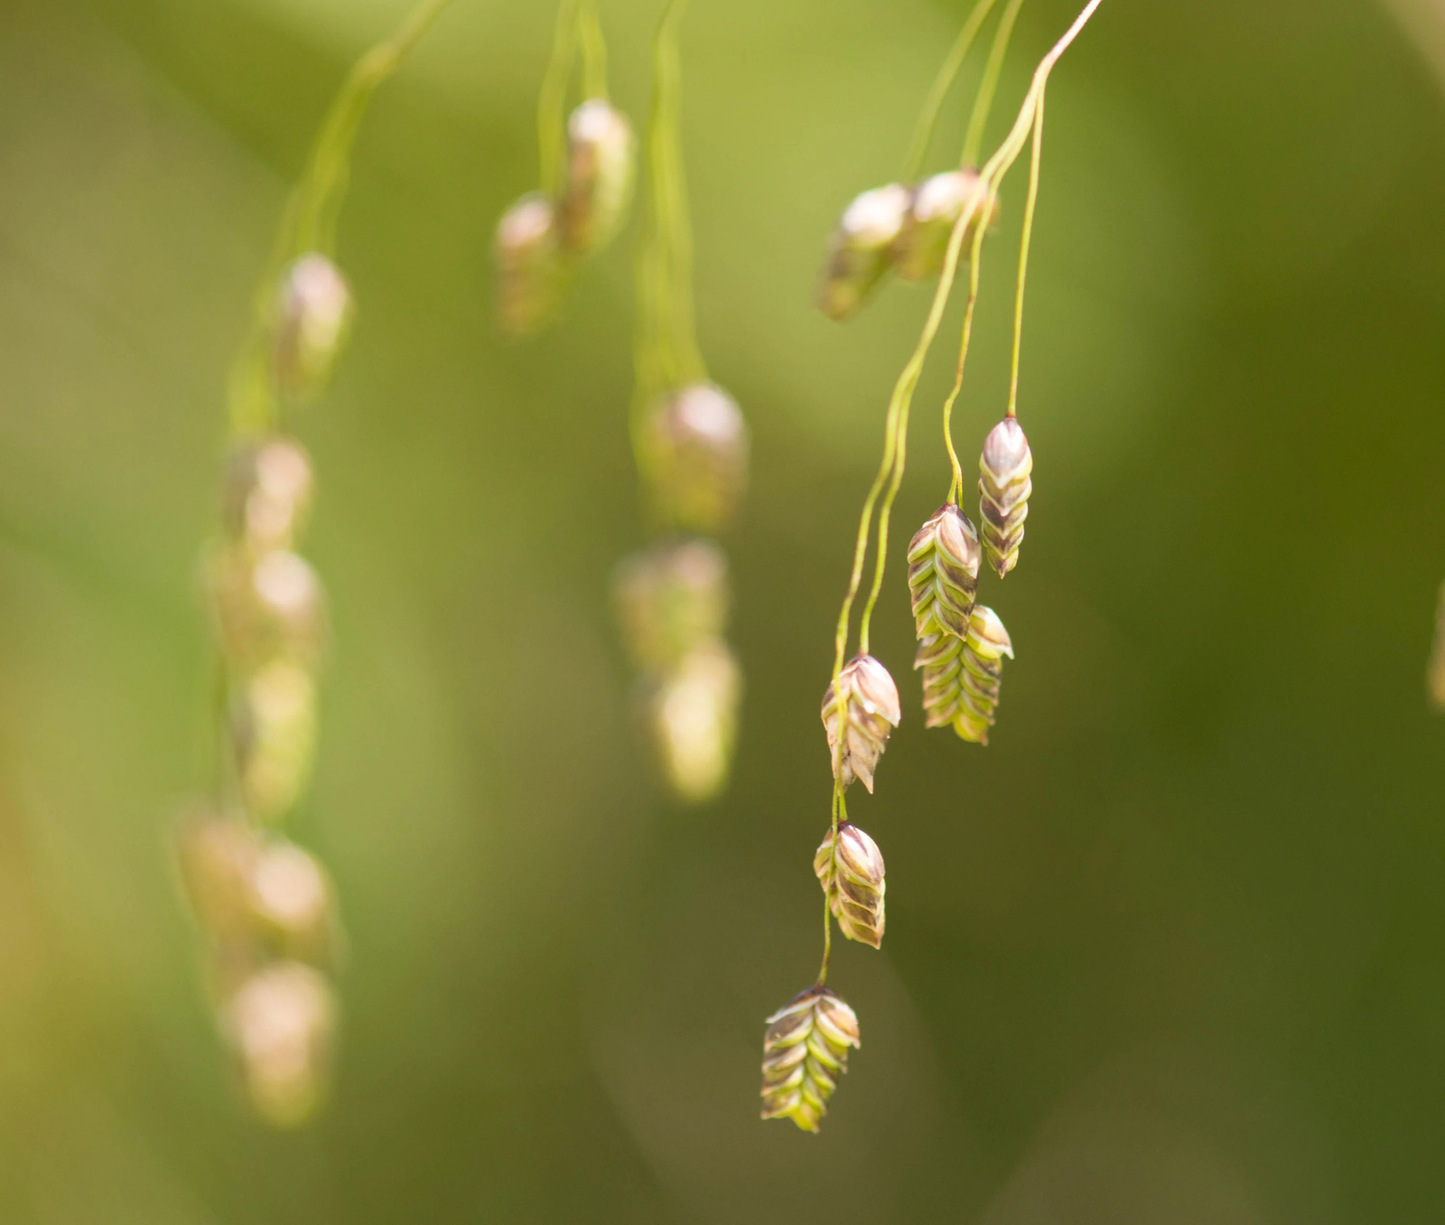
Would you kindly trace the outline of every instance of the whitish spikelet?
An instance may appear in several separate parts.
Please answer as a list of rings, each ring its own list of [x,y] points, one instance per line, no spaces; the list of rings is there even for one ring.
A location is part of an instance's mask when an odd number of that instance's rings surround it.
[[[858,655],[842,671],[838,679],[839,691],[831,683],[823,699],[821,716],[826,728],[834,775],[847,787],[857,777],[871,794],[874,788],[874,774],[892,728],[901,722],[901,707],[895,683],[884,666],[871,655]],[[840,705],[844,716],[846,735],[839,736]]]
[[[965,232],[960,249],[960,266],[968,260],[977,230],[992,224],[998,217],[998,199],[987,200],[987,188],[976,170],[962,169],[931,176],[914,190],[907,220],[897,242],[897,266],[900,277],[912,281],[920,281],[940,275],[954,226],[965,211],[972,210],[972,218]]]
[[[943,632],[962,638],[967,632],[969,616],[974,603],[981,560],[980,541],[974,525],[956,505],[949,503],[941,507],[914,536],[908,550],[908,579],[917,634],[920,639]]]
[[[648,717],[663,773],[673,793],[684,802],[699,803],[715,797],[726,784],[732,761],[742,687],[742,672],[730,649],[720,641],[710,641],[695,648],[649,691]]]
[[[1014,417],[1006,417],[987,436],[980,459],[980,508],[983,542],[990,564],[1002,578],[1017,564],[1032,487],[1031,476],[1033,461],[1027,438]]]
[[[818,292],[818,307],[831,318],[840,322],[854,315],[883,278],[893,262],[895,245],[906,221],[911,200],[910,192],[900,184],[890,184],[861,194],[849,205],[833,235]]]
[[[244,544],[216,542],[204,556],[204,576],[218,645],[229,668],[246,671],[279,654],[314,665],[323,653],[326,637],[326,607],[323,587],[314,569],[299,555],[284,549],[272,549],[258,557]]]
[[[746,423],[734,398],[712,383],[694,383],[661,398],[654,407],[648,421],[649,471],[653,497],[661,518],[671,526],[712,534],[725,527],[733,516],[745,490],[748,472],[749,436]]]
[[[788,1006],[768,1018],[764,1046],[762,1098],[762,1118],[791,1118],[800,1129],[816,1133],[841,1074],[846,1071],[849,1048],[860,1046],[858,1022],[853,1010],[833,992],[817,985],[799,994]]]
[[[958,735],[965,740],[987,745],[989,728],[994,725],[999,697],[1003,656],[1014,658],[1010,637],[998,616],[988,606],[976,605],[970,620],[969,630],[961,654],[962,668],[960,672],[960,704],[954,726]]]
[[[248,877],[248,900],[253,921],[270,948],[296,960],[324,966],[333,963],[339,951],[340,931],[336,915],[334,888],[328,873],[318,860],[303,849],[283,839],[273,839],[253,861]]]
[[[304,448],[291,438],[273,437],[260,441],[247,440],[236,443],[228,454],[223,493],[223,520],[229,537],[258,554],[291,547],[303,523],[311,501],[313,478],[310,460]]]
[[[939,632],[922,638],[915,658],[914,669],[922,669],[923,703],[927,728],[945,727],[953,723],[958,716],[962,693],[962,656],[965,640],[951,633]]]
[[[221,1023],[238,1057],[249,1096],[256,1110],[269,1122],[280,1127],[298,1126],[313,1114],[325,1091],[337,1010],[334,994],[326,979],[316,971],[299,963],[283,961],[270,965],[246,979],[222,1010]]]
[[[879,848],[866,833],[851,823],[843,822],[838,827],[836,844],[831,828],[815,855],[814,868],[843,934],[849,939],[880,948],[885,926],[885,864]]]
[[[568,123],[567,176],[561,202],[562,239],[568,250],[579,255],[591,254],[608,245],[625,219],[632,192],[635,166],[635,138],[626,116],[603,99],[595,98],[582,103],[571,115]]]
[[[240,820],[223,817],[207,809],[199,809],[184,816],[175,833],[175,849],[183,887],[195,919],[207,938],[217,941],[237,941],[252,933],[249,883],[261,849],[261,839],[255,829]]]
[[[498,223],[494,249],[497,271],[497,301],[499,324],[505,334],[517,338],[537,331],[551,321],[560,307],[567,282],[567,262],[562,251],[557,213],[553,203],[541,193],[531,193],[514,202]]]
[[[1436,629],[1428,676],[1430,696],[1433,704],[1437,709],[1445,711],[1445,586],[1441,586]]]
[[[353,313],[351,293],[346,280],[330,259],[318,253],[308,253],[291,265],[283,276],[277,302],[274,338],[273,371],[278,390],[287,397],[298,401],[318,393],[328,381],[336,359],[345,344]]]

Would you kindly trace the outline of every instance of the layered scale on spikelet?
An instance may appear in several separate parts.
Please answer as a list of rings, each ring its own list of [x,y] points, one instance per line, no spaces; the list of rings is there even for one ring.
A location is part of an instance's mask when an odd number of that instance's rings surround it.
[[[791,1118],[800,1129],[816,1133],[840,1075],[846,1071],[848,1048],[860,1046],[857,1017],[846,1003],[825,987],[815,986],[799,994],[789,1005],[768,1018],[764,1045],[762,1099],[762,1118]]]
[[[874,775],[892,728],[901,723],[901,706],[896,685],[885,667],[872,655],[857,655],[840,673],[836,687],[830,684],[822,702],[821,717],[826,729],[834,774],[846,789],[857,777],[871,794],[874,788]],[[845,730],[840,736],[840,722]]]
[[[983,544],[992,567],[1003,578],[1017,563],[1020,546],[1025,534],[1024,523],[1028,513],[1028,500],[1032,491],[1031,474],[1033,461],[1027,438],[1014,417],[1008,416],[995,427],[986,438],[980,459],[980,509]]]
[[[885,865],[880,850],[870,836],[852,823],[842,822],[838,827],[836,840],[831,828],[815,855],[814,868],[841,930],[848,939],[880,948],[885,926]]]
[[[950,502],[941,507],[915,534],[908,549],[908,582],[918,638],[945,632],[962,639],[966,632],[975,597],[981,560],[980,540],[975,526],[957,506]]]
[[[925,636],[920,642],[913,667],[922,672],[925,725],[929,728],[947,727],[955,721],[960,707],[963,639],[950,633],[942,632]]]
[[[999,698],[1003,656],[1013,658],[1014,653],[1009,636],[997,614],[987,606],[976,605],[970,620],[969,630],[960,655],[961,662],[959,704],[954,726],[958,735],[965,740],[986,745],[990,728],[994,725]]]

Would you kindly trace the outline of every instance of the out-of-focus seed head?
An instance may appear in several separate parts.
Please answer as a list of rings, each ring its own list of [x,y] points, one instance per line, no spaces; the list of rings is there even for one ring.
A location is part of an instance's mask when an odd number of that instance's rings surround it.
[[[206,555],[205,578],[217,641],[228,666],[235,670],[249,670],[277,654],[312,664],[320,659],[326,640],[326,612],[323,588],[313,568],[303,558],[285,549],[272,549],[258,556],[245,546],[222,544],[212,547]]]
[[[1429,667],[1428,680],[1429,692],[1433,705],[1441,711],[1445,711],[1445,585],[1441,585],[1435,635]]]
[[[681,801],[699,803],[717,796],[726,784],[731,766],[742,687],[741,671],[731,651],[721,641],[711,641],[694,648],[679,665],[647,689],[647,715],[662,771],[671,790]]]
[[[990,197],[985,183],[976,170],[962,169],[942,173],[927,179],[914,190],[907,219],[897,243],[897,268],[900,276],[911,281],[922,281],[941,274],[954,225],[965,212],[973,212],[960,247],[960,263],[967,261],[978,229],[990,226],[997,219],[999,208],[997,194]]]
[[[285,960],[271,965],[250,976],[229,999],[222,1011],[222,1027],[238,1057],[249,1098],[259,1114],[276,1127],[295,1127],[309,1119],[321,1101],[328,1079],[337,1010],[334,994],[326,979],[313,968]]]
[[[847,1069],[848,1049],[860,1047],[859,1026],[853,1010],[837,995],[820,985],[800,993],[791,1003],[767,1019],[762,1068],[762,1118],[789,1118],[802,1130],[816,1133],[839,1078]]]
[[[1004,577],[1017,563],[1032,488],[1031,475],[1033,461],[1027,438],[1014,417],[1006,417],[988,435],[981,454],[979,491],[983,543],[990,563],[1000,577]]]
[[[248,898],[252,916],[271,944],[290,958],[315,964],[331,964],[336,954],[339,933],[335,915],[335,893],[328,873],[314,856],[292,843],[277,838],[266,845],[253,862],[248,878]]]
[[[957,717],[961,696],[961,679],[963,640],[952,633],[938,632],[921,638],[913,668],[922,670],[923,700],[926,727],[933,728],[951,725]]]
[[[875,842],[861,829],[847,821],[838,825],[836,842],[831,828],[815,855],[814,868],[841,930],[847,938],[880,948],[885,926],[885,867],[883,858]]]
[[[698,539],[658,545],[625,559],[616,569],[613,581],[614,603],[629,653],[638,668],[652,672],[664,671],[678,665],[691,650],[723,634],[726,624],[729,601],[727,562],[724,552],[710,541]]]
[[[1014,654],[1010,638],[997,614],[987,606],[975,605],[961,656],[959,706],[954,725],[957,734],[965,740],[987,745],[989,728],[994,726],[1001,685],[1002,659],[1006,656],[1012,660]]]
[[[327,256],[313,252],[298,258],[283,274],[276,309],[273,366],[276,385],[281,394],[292,400],[303,400],[317,394],[328,382],[336,359],[345,343],[353,314],[352,296],[346,279]]]
[[[276,822],[294,807],[308,781],[314,753],[316,729],[316,697],[314,680],[307,669],[287,659],[275,659],[255,673],[232,704],[230,726],[243,796],[251,814],[261,821]]]
[[[653,496],[661,519],[674,527],[714,534],[731,520],[747,486],[749,433],[741,411],[731,396],[712,383],[695,383],[661,398],[654,407],[648,421],[649,471]]]
[[[821,715],[827,734],[834,775],[847,788],[856,776],[870,793],[874,790],[874,774],[892,728],[901,723],[901,706],[896,686],[885,667],[872,655],[857,655],[839,674],[837,686],[829,685],[822,704]],[[839,734],[841,705],[846,734]]]
[[[261,849],[258,834],[241,820],[219,816],[208,808],[199,808],[183,816],[174,834],[177,862],[188,903],[203,933],[213,941],[235,941],[250,935],[249,881]]]
[[[899,183],[861,193],[846,209],[832,237],[817,295],[818,308],[831,319],[842,321],[854,315],[881,281],[893,262],[896,243],[907,219],[911,200],[910,192]]]
[[[282,436],[259,441],[246,440],[233,445],[227,461],[223,494],[223,520],[228,536],[258,553],[291,547],[303,524],[313,493],[313,470],[305,449],[297,441]]]
[[[974,525],[956,505],[948,502],[938,510],[913,537],[908,550],[908,579],[917,635],[920,639],[943,631],[961,638],[965,635],[976,592],[981,556],[979,537]]]
[[[592,254],[606,246],[615,236],[624,221],[631,198],[635,173],[636,141],[628,118],[604,99],[594,98],[584,102],[572,112],[568,124],[566,179],[561,202],[562,237],[567,250],[578,255]]]
[[[494,249],[497,272],[497,298],[499,325],[504,333],[515,338],[530,335],[552,321],[561,306],[567,283],[568,264],[562,249],[559,222],[554,204],[542,193],[531,193],[518,200],[504,213],[497,227]]]

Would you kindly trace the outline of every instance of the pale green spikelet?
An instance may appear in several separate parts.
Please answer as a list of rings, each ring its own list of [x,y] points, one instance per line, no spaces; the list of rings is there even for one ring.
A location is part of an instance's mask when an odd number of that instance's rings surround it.
[[[648,479],[658,516],[669,525],[691,531],[714,533],[728,526],[745,491],[748,473],[749,435],[746,422],[734,398],[710,381],[690,384],[658,399],[647,421]]]
[[[767,1019],[763,1056],[762,1118],[791,1118],[801,1130],[816,1133],[840,1075],[846,1071],[849,1048],[860,1046],[857,1016],[843,1000],[823,986],[815,986],[799,994],[790,1004]]]
[[[817,295],[818,307],[830,318],[841,322],[853,316],[881,282],[893,263],[896,244],[907,218],[912,197],[907,188],[895,183],[862,193],[845,210],[832,237]]]
[[[567,130],[566,176],[560,204],[562,244],[574,255],[592,255],[612,241],[625,220],[635,179],[636,141],[628,118],[603,98],[591,98],[576,108],[569,119]]]
[[[731,768],[742,690],[742,672],[734,654],[723,640],[703,641],[648,688],[647,714],[663,775],[674,795],[689,803],[701,803],[718,795],[726,784]]]
[[[920,639],[945,631],[960,638],[967,633],[969,615],[974,603],[981,560],[980,541],[974,525],[954,503],[947,503],[938,510],[913,537],[908,550],[908,579],[917,635]]]
[[[234,749],[241,790],[251,815],[264,822],[277,822],[289,813],[301,795],[310,776],[316,741],[316,684],[308,668],[284,658],[276,658],[256,672],[235,697],[232,706],[229,733]]]
[[[726,554],[714,542],[701,539],[661,542],[623,560],[614,571],[613,594],[617,616],[631,660],[639,669],[655,673],[675,668],[692,650],[707,641],[721,637],[725,630],[730,600]]]
[[[954,725],[957,734],[965,740],[987,745],[989,729],[995,722],[1001,682],[1002,658],[1014,656],[1010,637],[996,613],[986,606],[976,605],[970,620],[969,630],[961,655],[962,667],[959,676],[961,685],[959,710]]]
[[[814,868],[843,934],[849,939],[880,948],[885,926],[885,865],[880,850],[870,836],[848,821],[838,825],[836,840],[831,828],[815,855]]]
[[[990,563],[1001,578],[1017,565],[1032,488],[1031,475],[1033,461],[1027,438],[1015,418],[1009,416],[995,426],[986,439],[980,459],[980,507],[983,543]]]
[[[874,790],[874,774],[892,728],[901,723],[901,706],[896,686],[886,668],[872,655],[858,655],[843,668],[839,676],[837,689],[830,683],[823,700],[821,714],[826,729],[834,776],[847,788],[856,776],[870,793]],[[846,732],[839,735],[840,707]]]

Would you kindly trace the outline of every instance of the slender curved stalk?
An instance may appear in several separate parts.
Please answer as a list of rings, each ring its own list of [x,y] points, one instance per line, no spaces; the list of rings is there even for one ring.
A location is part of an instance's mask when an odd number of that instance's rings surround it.
[[[563,153],[565,138],[565,112],[567,88],[575,56],[579,19],[580,0],[563,0],[557,14],[552,52],[539,94],[537,121],[538,126],[540,185],[546,195],[555,196],[561,188]]]
[[[901,183],[910,184],[918,177],[934,133],[942,105],[957,76],[980,29],[997,0],[978,0],[962,28],[931,87],[919,117],[901,176]]]
[[[1007,416],[1012,419],[1016,416],[1026,275],[1039,185],[1045,97],[1040,91],[1034,120],[1029,185],[1023,224],[1016,293],[1010,389]]]
[[[607,55],[596,0],[585,0],[579,11],[578,26],[583,66],[582,82],[584,97],[606,99],[608,95],[607,76]]]
[[[963,166],[974,166],[978,158],[1006,53],[1023,0],[1010,0],[1000,19],[981,80],[965,138],[961,161]]]

